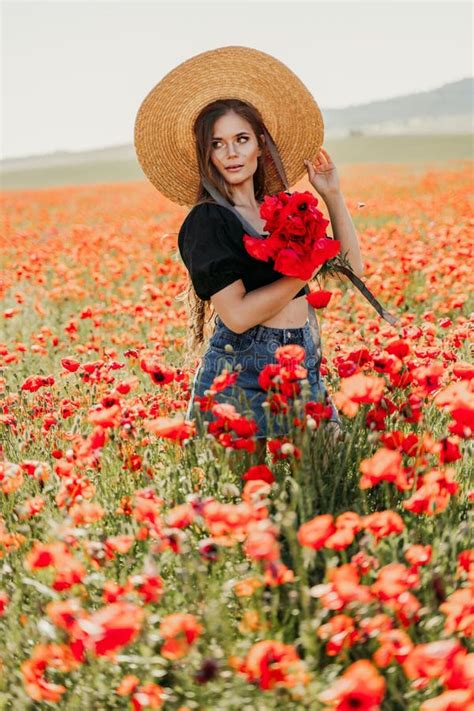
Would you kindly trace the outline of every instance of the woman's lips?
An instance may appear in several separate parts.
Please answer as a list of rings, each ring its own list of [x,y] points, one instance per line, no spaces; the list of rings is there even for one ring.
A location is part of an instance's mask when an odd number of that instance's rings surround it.
[[[226,168],[227,170],[232,171],[236,171],[240,170],[243,166],[239,166],[235,167],[230,167]]]

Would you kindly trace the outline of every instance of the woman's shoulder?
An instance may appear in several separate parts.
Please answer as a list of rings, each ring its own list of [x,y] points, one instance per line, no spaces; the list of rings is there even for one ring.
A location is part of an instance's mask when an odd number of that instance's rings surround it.
[[[202,217],[220,217],[224,218],[229,217],[234,217],[233,212],[226,207],[215,202],[209,201],[202,201],[193,205],[188,213],[187,217],[196,215]]]
[[[225,226],[235,231],[240,229],[240,222],[229,209],[215,202],[207,201],[203,201],[193,205],[187,214],[182,224],[180,232],[184,230],[189,231],[193,231],[204,227],[217,228]]]

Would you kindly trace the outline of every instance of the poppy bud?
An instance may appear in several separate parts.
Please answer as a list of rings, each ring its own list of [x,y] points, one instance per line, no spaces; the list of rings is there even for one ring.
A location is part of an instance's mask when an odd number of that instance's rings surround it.
[[[218,557],[218,548],[215,542],[211,538],[207,538],[200,541],[198,548],[200,556],[205,560],[212,562],[216,561]]]
[[[209,658],[204,659],[200,668],[195,675],[195,680],[199,683],[206,683],[216,677],[218,670],[218,665],[215,659]]]

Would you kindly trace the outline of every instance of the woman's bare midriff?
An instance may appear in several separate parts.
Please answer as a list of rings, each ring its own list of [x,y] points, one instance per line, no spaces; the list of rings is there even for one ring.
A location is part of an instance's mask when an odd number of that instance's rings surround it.
[[[300,328],[304,326],[308,318],[308,303],[304,295],[299,297],[294,298],[279,312],[272,317],[272,318],[262,322],[261,325],[273,328]]]

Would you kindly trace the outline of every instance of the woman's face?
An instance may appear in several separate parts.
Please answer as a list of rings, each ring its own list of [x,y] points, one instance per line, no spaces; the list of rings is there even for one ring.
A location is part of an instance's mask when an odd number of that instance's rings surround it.
[[[257,168],[257,158],[262,152],[258,145],[256,136],[248,121],[234,112],[229,112],[216,120],[212,134],[211,142],[211,161],[227,182],[233,185],[239,184],[252,177]],[[231,170],[227,167],[241,165],[241,169]]]

